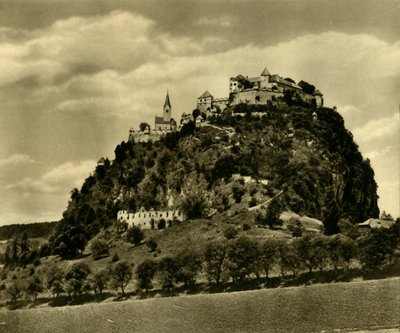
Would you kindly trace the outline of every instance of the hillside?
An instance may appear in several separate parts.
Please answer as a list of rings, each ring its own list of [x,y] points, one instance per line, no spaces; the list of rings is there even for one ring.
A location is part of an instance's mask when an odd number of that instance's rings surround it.
[[[50,240],[50,250],[65,257],[73,257],[84,248],[88,240],[104,229],[114,224],[118,210],[125,209],[135,211],[141,207],[158,209],[165,208],[173,199],[173,205],[184,211],[189,219],[219,216],[229,220],[240,213],[270,200],[279,194],[279,199],[273,200],[277,212],[287,210],[323,221],[326,233],[331,234],[338,231],[337,224],[340,218],[346,218],[354,223],[379,215],[374,174],[368,160],[364,160],[350,132],[345,129],[343,118],[335,110],[327,108],[312,109],[299,106],[240,105],[226,109],[222,116],[209,118],[206,126],[195,128],[194,123],[185,124],[180,132],[169,133],[159,141],[145,143],[123,142],[115,148],[115,159],[98,166],[92,175],[86,179],[80,190],[74,189],[67,207],[54,235]],[[255,220],[258,214],[255,210],[248,218]]]
[[[21,224],[14,224],[10,225],[0,226],[0,240],[8,240],[16,237],[21,238],[26,231],[28,238],[48,238],[55,228],[58,222],[37,222],[39,223]]]
[[[28,332],[133,332],[291,332],[352,332],[356,331],[397,332],[399,327],[399,306],[400,302],[398,288],[399,278],[392,279],[310,286],[304,287],[262,290],[221,294],[187,296],[87,305],[0,312],[0,331],[21,333]]]

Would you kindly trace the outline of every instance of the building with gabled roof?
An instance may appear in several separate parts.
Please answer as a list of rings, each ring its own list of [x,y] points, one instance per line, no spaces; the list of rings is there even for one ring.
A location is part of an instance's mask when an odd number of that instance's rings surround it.
[[[378,219],[374,218],[369,218],[369,219],[361,223],[358,223],[357,226],[359,230],[364,230],[379,229],[383,228],[384,229],[388,229],[394,225],[395,221],[385,220]]]

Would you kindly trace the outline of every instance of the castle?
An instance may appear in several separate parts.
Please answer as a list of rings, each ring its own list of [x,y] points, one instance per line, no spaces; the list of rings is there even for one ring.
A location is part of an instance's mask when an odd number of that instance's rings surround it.
[[[243,103],[257,105],[277,104],[286,94],[290,93],[290,98],[300,100],[319,108],[323,106],[323,94],[311,84],[301,81],[297,84],[290,78],[283,79],[279,74],[271,75],[266,66],[259,76],[249,78],[240,74],[235,77],[231,77],[229,81],[229,97],[215,98],[209,91],[205,91],[201,96],[197,98],[197,108],[201,113],[194,119],[192,114],[183,113],[179,124],[171,117],[172,113],[172,109],[168,92],[167,92],[163,108],[163,116],[155,116],[154,127],[152,130],[149,125],[136,131],[132,128],[130,128],[128,141],[141,142],[157,141],[163,136],[170,132],[180,130],[180,127],[191,121],[195,122],[196,127],[200,127],[204,125],[204,118],[214,115],[218,116],[229,106],[234,106]]]
[[[279,97],[281,99],[288,90],[303,100],[317,107],[323,107],[323,94],[313,86],[301,80],[298,85],[292,80],[288,78],[284,79],[277,74],[271,75],[266,67],[265,67],[260,76],[248,78],[240,74],[235,77],[231,77],[229,83],[229,90],[230,94],[229,98],[215,98],[207,91],[197,98],[197,108],[208,116],[214,114],[218,115],[221,112],[228,106],[236,105],[241,103],[252,104],[263,104],[276,103]]]
[[[122,210],[118,211],[117,216],[117,220],[119,221],[128,223],[129,226],[137,226],[143,229],[161,229],[165,227],[169,227],[172,220],[184,221],[185,217],[182,211],[176,210],[163,210],[157,211],[152,208],[148,211],[143,207],[138,211],[133,213],[126,210]]]

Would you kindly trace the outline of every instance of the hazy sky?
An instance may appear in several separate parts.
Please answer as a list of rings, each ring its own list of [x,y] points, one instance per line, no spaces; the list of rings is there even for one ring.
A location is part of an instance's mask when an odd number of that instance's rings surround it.
[[[196,98],[207,89],[216,97],[228,96],[229,77],[239,74],[257,76],[266,65],[271,73],[313,83],[323,92],[326,106],[337,106],[365,158],[370,158],[378,182],[379,208],[399,217],[399,160],[400,24],[400,1],[206,1],[116,1],[34,0],[28,1],[0,0],[0,224],[58,220],[65,208],[72,189],[80,186],[102,156],[113,158],[115,145],[127,139],[129,127],[137,127],[141,120],[153,123],[153,116],[161,113],[166,91],[170,93],[173,117],[178,118],[182,112],[190,112],[195,108]]]

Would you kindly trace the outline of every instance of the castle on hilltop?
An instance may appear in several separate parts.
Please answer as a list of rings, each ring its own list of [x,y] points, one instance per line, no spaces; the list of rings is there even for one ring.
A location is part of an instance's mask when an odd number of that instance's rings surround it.
[[[170,132],[179,131],[182,126],[193,121],[197,128],[207,124],[206,118],[213,115],[218,116],[228,107],[237,105],[242,103],[256,105],[275,105],[289,99],[296,101],[301,101],[309,105],[319,108],[323,106],[323,94],[312,85],[304,81],[297,83],[293,80],[289,78],[283,78],[277,74],[271,75],[266,66],[259,76],[253,77],[248,77],[240,74],[235,77],[231,77],[229,81],[229,97],[215,98],[209,91],[205,91],[201,96],[197,98],[197,108],[201,113],[195,117],[189,113],[183,113],[179,125],[172,117],[172,108],[170,100],[169,93],[167,92],[163,108],[163,116],[155,116],[153,129],[146,123],[137,132],[131,127],[128,140],[132,142],[142,142],[157,141],[163,136]]]
[[[277,102],[278,98],[282,98],[288,92],[306,102],[317,107],[323,107],[323,94],[313,86],[301,80],[297,85],[291,78],[284,79],[277,74],[271,75],[266,67],[265,67],[260,76],[248,78],[240,74],[235,77],[231,77],[229,81],[229,98],[215,98],[207,91],[197,98],[197,108],[202,112],[208,115],[219,114],[228,106],[232,106],[243,103],[256,105],[259,104],[273,104]]]

